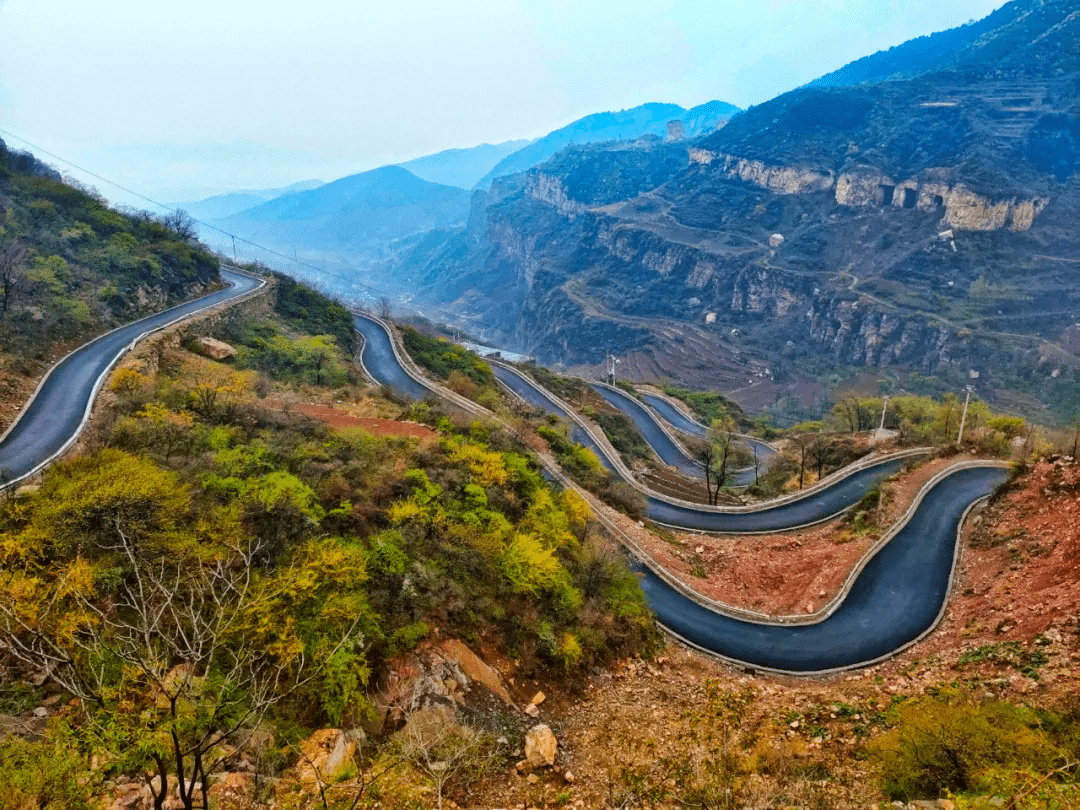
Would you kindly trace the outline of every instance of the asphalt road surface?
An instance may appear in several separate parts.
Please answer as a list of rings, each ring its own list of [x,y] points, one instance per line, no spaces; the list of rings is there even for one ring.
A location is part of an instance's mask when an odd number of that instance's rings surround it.
[[[393,350],[390,337],[383,326],[371,318],[354,314],[354,324],[365,340],[360,359],[370,375],[379,383],[389,388],[395,393],[410,399],[421,400],[434,393],[410,376],[399,363]]]
[[[960,524],[968,506],[992,492],[1009,475],[1005,469],[990,467],[957,470],[930,489],[907,525],[867,563],[838,608],[824,620],[807,626],[748,622],[720,614],[683,595],[646,568],[639,567],[643,590],[659,622],[681,638],[707,651],[753,667],[807,673],[864,665],[894,652],[933,628],[948,595]],[[899,469],[907,459],[891,459],[856,473],[813,495],[756,512],[716,513],[649,499],[649,517],[672,525],[720,531],[779,531],[828,517],[857,502],[878,481]],[[528,401],[566,419],[567,415],[541,387],[497,364],[491,365],[497,378]],[[370,372],[388,386],[407,373],[398,363],[381,326],[382,339],[372,330]],[[421,385],[416,393],[426,395],[429,391]]]
[[[230,287],[136,321],[99,337],[68,355],[54,367],[26,409],[0,445],[0,469],[5,482],[12,482],[28,475],[58,455],[76,436],[87,413],[98,381],[120,355],[141,335],[167,325],[187,315],[246,294],[262,284],[258,279],[223,269],[219,272]]]
[[[820,623],[797,626],[750,623],[719,614],[685,597],[650,571],[641,568],[643,590],[659,622],[684,639],[701,648],[753,666],[805,673],[861,665],[892,653],[933,627],[948,594],[959,525],[968,505],[988,495],[1009,476],[1005,469],[990,467],[958,470],[938,483],[926,496],[908,524],[868,562],[838,609]]]
[[[676,469],[685,476],[698,481],[702,480],[704,473],[703,467],[687,454],[664,430],[650,411],[633,397],[626,393],[604,385],[590,383],[590,387],[606,401],[629,417],[660,460],[665,464]]]

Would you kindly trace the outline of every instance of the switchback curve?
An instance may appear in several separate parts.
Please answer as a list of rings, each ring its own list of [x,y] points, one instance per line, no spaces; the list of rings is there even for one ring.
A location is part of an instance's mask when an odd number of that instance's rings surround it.
[[[10,486],[32,475],[60,456],[76,439],[88,420],[96,393],[113,366],[125,352],[146,335],[167,327],[196,312],[243,297],[265,285],[262,279],[222,268],[219,272],[229,287],[127,324],[94,339],[68,354],[50,369],[18,417],[0,439],[0,467],[5,475],[0,488]]]

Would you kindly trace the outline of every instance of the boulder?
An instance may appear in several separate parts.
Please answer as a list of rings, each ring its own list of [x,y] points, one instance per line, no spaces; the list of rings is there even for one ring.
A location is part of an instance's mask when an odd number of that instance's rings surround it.
[[[557,738],[546,724],[538,724],[530,729],[525,736],[525,756],[531,767],[546,767],[554,764],[558,746]]]
[[[236,356],[237,350],[231,345],[225,342],[209,337],[197,337],[194,346],[198,353],[215,360],[222,361]]]
[[[352,765],[356,750],[356,745],[341,729],[322,729],[315,732],[306,740],[300,744],[300,760],[297,766],[297,777],[300,782],[332,782],[339,778]]]
[[[499,673],[458,640],[448,640],[435,644],[429,644],[389,662],[380,679],[379,687],[373,699],[374,716],[363,720],[365,730],[373,735],[382,733],[385,725],[395,729],[414,713],[422,709],[436,707],[451,707],[465,702],[465,696],[477,685],[490,692],[508,705],[513,705],[510,694]]]
[[[439,649],[447,660],[458,665],[469,680],[480,684],[503,700],[507,705],[512,705],[513,701],[499,673],[485,662],[463,643],[455,638],[441,642]]]

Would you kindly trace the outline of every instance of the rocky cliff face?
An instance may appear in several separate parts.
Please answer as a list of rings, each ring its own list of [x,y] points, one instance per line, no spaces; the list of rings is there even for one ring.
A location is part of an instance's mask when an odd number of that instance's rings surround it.
[[[1003,58],[990,34],[969,45],[995,61],[985,65],[969,54],[955,57],[957,69],[896,82],[842,89],[805,88],[750,110],[717,132],[686,144],[641,144],[571,150],[492,192],[464,230],[431,251],[411,254],[403,268],[425,277],[424,295],[459,312],[477,329],[549,362],[596,363],[606,354],[652,353],[659,367],[735,386],[748,356],[782,376],[806,364],[895,368],[967,379],[973,370],[1002,387],[1080,365],[1066,338],[1080,321],[1080,290],[1071,271],[1080,255],[1075,226],[1080,210],[1080,66],[1068,43],[1080,40],[1080,22],[1062,0],[1017,5],[1001,31],[1022,41]],[[697,353],[684,351],[688,341],[700,341]]]

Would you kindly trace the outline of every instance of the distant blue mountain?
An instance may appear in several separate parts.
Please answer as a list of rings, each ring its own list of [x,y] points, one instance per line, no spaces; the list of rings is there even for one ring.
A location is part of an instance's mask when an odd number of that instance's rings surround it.
[[[183,209],[196,219],[206,221],[225,218],[283,195],[295,192],[311,190],[322,186],[324,182],[317,180],[306,180],[281,188],[257,190],[243,190],[214,196],[198,201],[177,203],[174,207]]]
[[[687,110],[676,104],[650,103],[622,111],[597,113],[577,120],[535,141],[504,158],[477,183],[478,187],[488,187],[494,178],[526,171],[538,165],[568,146],[623,140],[636,140],[647,135],[666,136],[668,122],[678,120],[683,122],[685,136],[692,137],[710,132],[737,112],[738,108],[724,102],[714,101]]]
[[[420,178],[430,182],[470,189],[500,161],[508,155],[528,145],[530,141],[525,138],[496,144],[484,144],[470,148],[451,149],[398,164]]]
[[[284,195],[217,221],[216,225],[227,231],[291,255],[295,251],[310,258],[378,258],[385,255],[394,241],[436,228],[464,225],[469,209],[470,192],[460,188],[429,182],[398,166],[388,166],[343,178],[311,190]]]

